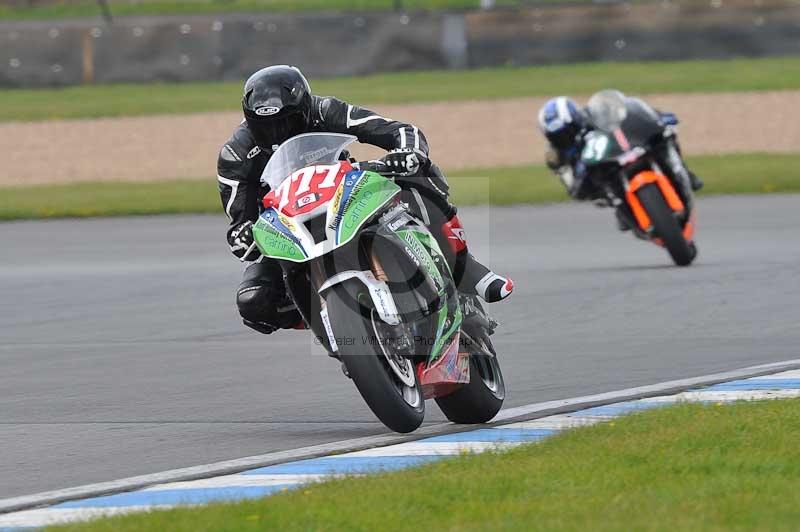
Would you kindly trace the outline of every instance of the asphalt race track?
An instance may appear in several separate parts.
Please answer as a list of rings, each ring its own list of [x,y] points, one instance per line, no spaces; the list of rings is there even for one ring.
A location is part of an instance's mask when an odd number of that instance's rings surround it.
[[[287,331],[266,337],[240,326],[232,298],[242,266],[228,254],[223,235],[226,219],[220,216],[184,216],[3,223],[0,232],[0,498],[384,432],[346,378],[305,332]],[[495,338],[505,369],[510,406],[617,389],[800,357],[800,195],[709,198],[699,204],[699,260],[689,269],[672,268],[665,251],[617,232],[611,212],[588,205],[462,209],[462,216],[475,253],[517,281],[513,299],[490,309],[503,325]],[[429,402],[429,423],[443,418]]]

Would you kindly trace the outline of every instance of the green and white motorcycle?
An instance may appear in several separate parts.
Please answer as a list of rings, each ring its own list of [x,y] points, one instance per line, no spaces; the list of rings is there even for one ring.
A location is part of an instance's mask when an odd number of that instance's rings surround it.
[[[263,210],[253,230],[256,244],[263,255],[278,260],[282,267],[287,290],[320,345],[341,362],[343,371],[351,378],[371,410],[388,428],[401,433],[418,429],[424,418],[425,399],[434,398],[449,420],[458,423],[484,423],[493,418],[502,406],[505,394],[503,377],[490,337],[497,324],[486,315],[476,297],[458,294],[448,264],[434,237],[401,200],[401,187],[377,171],[377,164],[342,161],[344,149],[357,139],[353,136],[330,133],[308,133],[291,138],[278,148],[263,171],[262,183],[271,189],[263,201]]]

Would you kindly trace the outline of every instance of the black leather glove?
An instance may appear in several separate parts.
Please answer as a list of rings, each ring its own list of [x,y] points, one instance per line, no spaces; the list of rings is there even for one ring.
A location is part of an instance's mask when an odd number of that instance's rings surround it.
[[[230,232],[229,240],[232,253],[244,261],[252,261],[258,259],[260,252],[255,245],[252,232],[253,222],[248,220],[239,225]]]
[[[411,176],[416,175],[427,162],[428,160],[424,153],[418,150],[402,148],[391,151],[380,159],[387,166],[387,171],[399,176]]]

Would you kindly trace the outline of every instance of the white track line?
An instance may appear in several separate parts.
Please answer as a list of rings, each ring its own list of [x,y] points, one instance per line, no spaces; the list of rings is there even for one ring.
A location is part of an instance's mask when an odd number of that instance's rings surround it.
[[[675,394],[690,389],[720,383],[771,374],[800,368],[800,358],[786,361],[748,367],[736,370],[696,377],[672,381],[570,399],[551,401],[512,408],[502,410],[494,419],[495,423],[510,419],[526,417],[544,417],[536,414],[548,413],[556,410],[569,411],[575,411],[585,408],[587,403],[595,406],[660,395]]]
[[[800,397],[800,390],[789,389],[785,390],[748,390],[726,391],[710,391],[684,392],[675,396],[667,397],[659,397],[642,399],[643,402],[721,402],[744,401]]]
[[[549,416],[545,418],[528,421],[519,422],[503,425],[504,428],[523,429],[534,429],[561,430],[591,425],[605,421],[605,418],[596,416],[573,416],[568,414]]]
[[[779,374],[763,375],[755,378],[760,380],[765,379],[767,380],[772,379],[778,379],[782,380],[787,379],[800,379],[800,370],[793,370],[791,371],[783,372]]]
[[[164,506],[147,506],[141,507],[131,506],[119,508],[115,507],[95,508],[47,508],[23,511],[0,517],[0,527],[5,528],[26,527],[42,527],[65,523],[139,512],[169,509],[173,506],[162,505]]]
[[[519,442],[466,442],[414,442],[370,449],[349,453],[347,457],[372,457],[411,456],[450,456],[471,453],[480,453],[489,450],[500,450],[519,445]]]
[[[161,484],[147,488],[141,491],[158,491],[182,489],[199,489],[225,487],[236,488],[258,486],[258,487],[316,482],[333,478],[337,475],[323,474],[314,475],[310,474],[288,474],[266,475],[250,474],[246,475],[227,475],[198,480],[168,483]]]

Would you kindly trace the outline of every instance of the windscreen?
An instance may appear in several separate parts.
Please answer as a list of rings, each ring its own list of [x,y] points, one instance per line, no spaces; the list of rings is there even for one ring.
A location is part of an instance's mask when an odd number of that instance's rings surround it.
[[[627,116],[626,98],[620,91],[609,89],[594,94],[590,99],[587,106],[588,113],[591,121],[594,126],[599,129],[608,132],[613,131],[619,127]]]
[[[285,179],[297,171],[312,165],[332,164],[339,160],[341,154],[345,147],[357,140],[355,136],[335,133],[306,133],[294,137],[281,144],[269,160],[262,174],[261,182],[273,189],[277,188]]]

